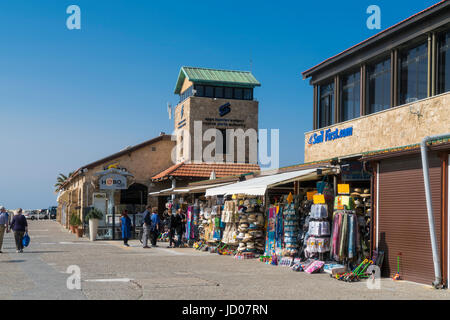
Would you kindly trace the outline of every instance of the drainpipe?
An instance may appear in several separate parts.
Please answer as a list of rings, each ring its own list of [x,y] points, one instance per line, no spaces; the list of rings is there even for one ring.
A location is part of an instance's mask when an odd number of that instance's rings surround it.
[[[430,136],[425,137],[421,142],[421,152],[423,172],[425,189],[426,201],[431,242],[433,259],[435,276],[435,280],[433,283],[434,287],[437,288],[441,286],[442,278],[440,267],[440,258],[437,249],[437,245],[434,222],[434,217],[433,213],[431,193],[430,186],[429,171],[429,167],[427,149],[427,143],[430,141],[450,137],[450,133],[446,134]]]

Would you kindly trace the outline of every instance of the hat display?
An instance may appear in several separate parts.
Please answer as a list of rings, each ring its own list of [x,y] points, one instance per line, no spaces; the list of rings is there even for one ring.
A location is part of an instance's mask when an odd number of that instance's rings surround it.
[[[364,191],[361,195],[361,197],[366,198],[371,197],[370,190],[368,189],[364,189]]]

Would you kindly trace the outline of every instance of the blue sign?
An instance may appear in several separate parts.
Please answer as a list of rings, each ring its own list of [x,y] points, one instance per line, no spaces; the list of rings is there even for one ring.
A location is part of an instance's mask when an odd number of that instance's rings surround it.
[[[316,144],[329,141],[333,141],[341,138],[348,137],[353,135],[353,127],[347,127],[349,128],[341,129],[336,129],[332,131],[332,129],[327,129],[326,131],[322,130],[318,134],[317,132],[311,135],[308,141],[308,144],[313,145],[311,144]]]
[[[219,107],[219,113],[221,117],[222,117],[231,112],[231,110],[230,106],[231,106],[229,102],[228,102],[223,105]]]

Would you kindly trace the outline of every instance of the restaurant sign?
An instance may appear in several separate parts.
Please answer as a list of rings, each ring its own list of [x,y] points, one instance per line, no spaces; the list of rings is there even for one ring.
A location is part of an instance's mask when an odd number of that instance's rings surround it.
[[[333,129],[321,130],[319,133],[317,132],[311,135],[308,141],[308,144],[311,145],[329,141],[333,141],[341,138],[348,137],[353,135],[353,127],[349,127],[344,129],[339,129],[331,130]]]
[[[127,177],[119,174],[107,174],[105,175],[100,177],[99,181],[100,189],[108,189],[112,190],[123,189],[127,189]]]

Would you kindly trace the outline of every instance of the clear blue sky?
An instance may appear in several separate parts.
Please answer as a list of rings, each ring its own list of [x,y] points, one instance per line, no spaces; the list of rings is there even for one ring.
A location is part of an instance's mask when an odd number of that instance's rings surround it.
[[[382,7],[382,30],[437,2],[420,0],[276,1],[190,1],[82,0],[67,1],[59,0],[2,0],[0,4],[0,114],[1,124],[0,147],[0,203],[10,208],[45,208],[56,203],[53,185],[59,172],[66,173],[88,163],[158,135],[160,131],[172,132],[173,126],[167,115],[166,103],[178,101],[173,91],[179,69],[182,65],[228,69],[249,70],[251,58],[253,73],[262,84],[254,94],[260,102],[259,128],[280,128],[280,166],[303,163],[304,133],[312,129],[312,88],[301,77],[301,72],[377,32],[366,28],[366,8],[373,3]],[[81,7],[82,30],[67,30],[66,25],[66,8],[73,3]]]

